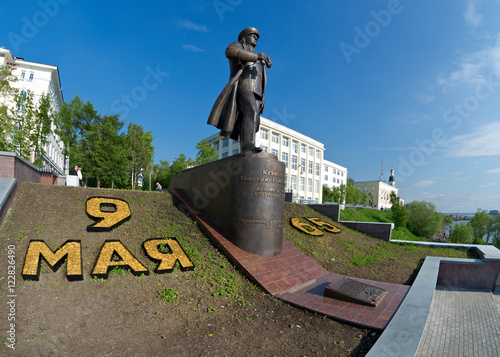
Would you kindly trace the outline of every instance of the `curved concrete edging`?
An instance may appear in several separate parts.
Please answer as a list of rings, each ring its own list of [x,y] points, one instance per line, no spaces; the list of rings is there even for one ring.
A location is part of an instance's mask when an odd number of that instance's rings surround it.
[[[16,182],[17,182],[15,178],[0,178],[0,226],[7,211],[10,202],[13,196],[14,191],[16,186]]]
[[[390,240],[394,242],[411,243],[419,245],[454,248],[475,248],[483,259],[469,259],[434,257],[428,256],[425,260],[413,284],[398,310],[380,337],[366,356],[369,357],[392,356],[415,356],[425,329],[435,290],[438,280],[441,262],[446,263],[469,265],[483,265],[487,262],[496,262],[500,261],[500,250],[492,246],[418,242],[408,241],[402,241]]]

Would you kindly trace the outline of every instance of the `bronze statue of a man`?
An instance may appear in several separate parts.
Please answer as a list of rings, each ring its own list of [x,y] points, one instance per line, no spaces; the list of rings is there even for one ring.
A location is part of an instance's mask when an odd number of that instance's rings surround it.
[[[238,37],[238,42],[231,43],[227,48],[225,54],[229,60],[230,74],[230,80],[217,99],[209,116],[208,123],[222,130],[220,135],[240,141],[241,151],[261,151],[261,148],[255,146],[255,134],[259,130],[260,116],[264,109],[264,97],[266,82],[266,72],[265,67],[270,68],[272,64],[270,59],[266,54],[254,52],[259,36],[258,30],[252,26],[241,31]]]

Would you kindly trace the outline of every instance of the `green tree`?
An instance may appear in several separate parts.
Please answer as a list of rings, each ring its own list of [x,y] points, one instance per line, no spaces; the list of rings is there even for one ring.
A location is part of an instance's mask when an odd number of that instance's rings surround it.
[[[50,96],[45,94],[40,97],[34,116],[34,130],[30,136],[30,142],[36,157],[34,164],[40,167],[42,163],[41,158],[45,152],[44,148],[47,142],[48,135],[52,132],[52,123],[54,123],[54,117],[52,111],[52,104]]]
[[[348,204],[365,204],[367,203],[368,195],[360,190],[353,186],[348,184],[346,188],[346,201],[344,201]]]
[[[175,158],[170,168],[168,182],[167,188],[169,184],[171,177],[181,173],[183,171],[187,169],[188,161],[187,163],[186,157],[184,154],[180,154],[178,158]]]
[[[456,224],[450,228],[450,240],[452,243],[469,244],[473,243],[474,239],[473,234],[473,228],[470,224],[464,223],[458,223]]]
[[[489,231],[489,239],[491,239],[493,245],[500,249],[500,215],[496,215],[490,224]]]
[[[443,217],[445,216],[435,211],[435,205],[429,202],[423,201],[414,201],[407,205],[408,217],[408,224],[411,231],[418,236],[423,236],[431,239],[442,227]]]
[[[119,120],[119,115],[106,115],[99,118],[85,134],[87,146],[85,153],[85,157],[84,161],[88,166],[86,170],[86,175],[95,179],[97,188],[100,188],[102,184],[108,187],[115,188],[115,183],[124,184],[127,170],[125,135],[120,132],[125,122]]]
[[[14,150],[11,139],[14,132],[14,126],[6,100],[2,101],[4,102],[0,102],[0,151],[10,151]],[[11,83],[16,81],[18,79],[12,75],[11,71],[3,67],[0,67],[0,97],[7,98],[14,97],[17,92],[17,90],[12,87]]]
[[[132,191],[136,189],[137,177],[141,170],[141,168],[146,168],[148,164],[153,161],[154,153],[154,148],[152,144],[153,138],[151,131],[144,132],[142,126],[133,123],[129,123],[126,136],[127,152],[127,157],[131,182]]]
[[[395,228],[404,228],[406,227],[407,217],[407,213],[406,209],[402,203],[401,202],[400,198],[396,195],[394,191],[391,191],[390,198],[391,206],[392,204],[391,209],[395,225]]]
[[[202,139],[201,141],[197,143],[196,148],[198,151],[198,153],[196,157],[196,162],[199,166],[200,165],[215,161],[218,159],[216,147],[211,145],[210,144],[206,139]]]
[[[88,159],[92,157],[92,153],[88,153],[89,145],[89,139],[97,134],[95,133],[87,133],[95,130],[94,126],[98,124],[101,119],[96,110],[94,109],[93,104],[88,101],[85,104],[77,94],[69,103],[65,102],[56,117],[57,132],[64,144],[64,148],[63,153],[70,158],[69,166],[72,167],[76,165],[81,166],[85,169],[85,181],[89,176],[88,174],[92,164]]]
[[[322,201],[323,203],[328,202],[335,202],[334,199],[334,194],[332,190],[325,184],[324,186],[323,184],[322,195]]]
[[[160,160],[160,164],[158,166],[157,164],[153,165],[153,169],[154,173],[152,176],[152,182],[157,183],[155,182],[159,182],[163,189],[167,189],[170,179],[170,169],[168,161],[166,161]]]
[[[488,234],[488,232],[490,225],[493,221],[493,217],[485,210],[478,209],[474,216],[472,218],[470,224],[472,226],[474,233],[474,238],[479,241],[483,240],[484,236]]]
[[[29,91],[22,91],[15,94],[15,104],[16,108],[12,111],[11,117],[14,127],[14,131],[12,137],[12,143],[15,150],[20,156],[27,160],[31,160],[31,153],[34,152],[33,138],[33,134],[36,130],[36,113],[33,92]]]

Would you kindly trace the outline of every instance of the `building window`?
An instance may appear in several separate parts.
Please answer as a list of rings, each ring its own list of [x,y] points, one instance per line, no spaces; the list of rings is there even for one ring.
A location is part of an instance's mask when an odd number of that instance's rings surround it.
[[[274,149],[271,149],[271,154],[276,155],[274,156],[278,156],[278,150]]]
[[[296,190],[297,189],[296,186],[296,180],[297,176],[296,175],[292,175],[291,178],[291,187],[292,191],[294,189]]]
[[[293,151],[298,152],[298,142],[296,140],[292,140],[292,150],[295,150]]]
[[[229,141],[226,137],[224,140],[223,138],[223,147],[228,147],[229,143]]]
[[[272,142],[275,143],[279,143],[279,138],[277,133],[273,132],[272,135]]]
[[[320,175],[320,164],[318,163],[316,163],[315,168],[315,175]]]
[[[308,178],[307,187],[307,191],[312,193],[312,179],[310,178]]]
[[[226,152],[222,154],[222,158],[227,158],[228,156],[228,152]]]
[[[308,173],[311,174],[313,173],[313,163],[314,162],[310,161],[308,163]]]
[[[239,153],[239,149],[239,148],[232,151],[232,155],[235,155]]]
[[[262,151],[264,152],[268,152],[268,150],[267,146],[260,146],[262,147]]]
[[[315,180],[314,192],[317,193],[319,193],[319,180]]]
[[[33,81],[34,74],[32,73],[30,73],[29,78],[28,80],[31,81]]]
[[[282,162],[286,164],[285,165],[288,169],[288,153],[283,152],[282,155]]]
[[[325,181],[328,181],[328,175],[325,175],[324,178]]]
[[[328,172],[328,168],[329,167],[325,166],[325,172]]]
[[[318,150],[316,150],[316,158],[319,159],[320,157],[320,151]]]
[[[291,166],[292,169],[295,170],[297,169],[297,157],[296,155],[292,155]]]
[[[260,137],[265,140],[268,140],[268,130],[264,129],[261,129],[260,132]]]
[[[301,158],[301,162],[300,166],[301,168],[301,172],[304,172],[306,168],[305,159],[306,158]]]
[[[304,181],[305,183],[304,177],[300,177],[299,186],[299,191],[304,191]]]
[[[314,151],[312,147],[309,147],[309,151],[308,149],[309,153],[309,156],[312,157],[313,157]]]
[[[306,145],[305,144],[301,144],[301,153],[306,153]]]
[[[219,150],[219,142],[216,142],[214,146],[215,146],[217,151]]]
[[[290,146],[289,145],[289,138],[285,137],[283,137],[282,140],[282,145],[286,147]]]
[[[25,74],[27,73],[23,71],[21,74],[20,79],[23,80],[25,79]]]
[[[341,172],[341,176],[343,177],[344,176],[344,172]]]

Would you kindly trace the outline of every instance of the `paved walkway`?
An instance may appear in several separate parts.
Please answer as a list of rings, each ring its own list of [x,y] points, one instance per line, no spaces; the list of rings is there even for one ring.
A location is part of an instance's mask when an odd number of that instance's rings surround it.
[[[492,293],[488,291],[476,291],[438,286],[435,292],[427,322],[416,356],[434,357],[453,356],[479,356],[483,357],[490,356],[495,357],[500,356],[500,311]]]

